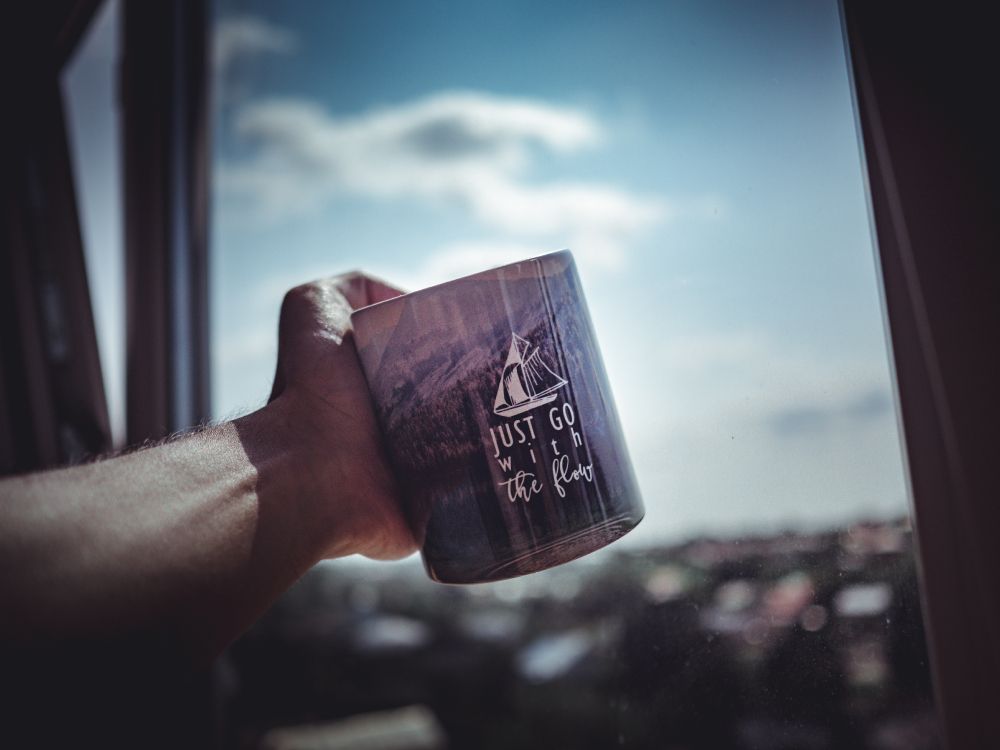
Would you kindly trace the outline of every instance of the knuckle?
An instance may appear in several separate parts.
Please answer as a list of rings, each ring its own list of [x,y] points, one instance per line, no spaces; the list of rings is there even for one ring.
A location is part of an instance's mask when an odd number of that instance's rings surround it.
[[[288,290],[284,295],[282,302],[282,310],[299,305],[303,302],[309,300],[312,295],[315,286],[314,282],[303,283]]]

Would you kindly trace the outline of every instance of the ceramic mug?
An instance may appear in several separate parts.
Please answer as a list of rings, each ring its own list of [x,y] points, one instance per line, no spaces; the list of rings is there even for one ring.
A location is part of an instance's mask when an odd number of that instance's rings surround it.
[[[352,319],[356,344],[393,469],[430,578],[447,583],[475,583],[507,578],[547,568],[587,554],[624,535],[641,521],[644,510],[572,255],[565,250],[515,263],[418,291],[354,311]]]

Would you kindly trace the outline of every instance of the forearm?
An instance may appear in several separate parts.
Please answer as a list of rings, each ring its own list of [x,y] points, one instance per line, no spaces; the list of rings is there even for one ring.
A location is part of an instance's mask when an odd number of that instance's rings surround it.
[[[247,626],[266,606],[330,549],[329,528],[319,528],[315,506],[318,490],[304,455],[308,448],[297,437],[292,409],[280,399],[252,415],[155,447],[97,463],[0,482],[0,633],[9,637],[34,639],[79,634],[102,635],[148,631],[171,636],[198,656],[211,655]],[[342,545],[333,552],[350,553],[349,538]]]
[[[0,638],[41,643],[45,638],[144,636],[167,639],[196,658],[211,656],[237,635],[285,589],[318,559],[357,553],[380,559],[398,558],[415,550],[415,541],[401,509],[351,335],[349,310],[396,296],[401,292],[357,273],[298,286],[285,296],[279,326],[279,356],[272,403],[252,415],[157,447],[81,467],[0,481]]]

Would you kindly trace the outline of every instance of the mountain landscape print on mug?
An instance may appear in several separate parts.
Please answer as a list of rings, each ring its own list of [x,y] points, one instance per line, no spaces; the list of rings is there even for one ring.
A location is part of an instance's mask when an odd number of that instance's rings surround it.
[[[354,314],[355,339],[391,462],[429,573],[436,580],[460,583],[500,579],[538,570],[585,554],[624,534],[640,521],[644,512],[571,254],[564,251],[450,282],[366,308]]]

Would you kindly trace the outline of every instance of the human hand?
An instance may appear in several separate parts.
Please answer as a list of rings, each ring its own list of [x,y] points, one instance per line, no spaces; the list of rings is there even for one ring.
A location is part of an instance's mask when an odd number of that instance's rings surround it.
[[[327,558],[356,553],[378,559],[395,559],[411,553],[417,547],[401,508],[392,474],[387,462],[369,393],[355,347],[350,318],[352,310],[399,296],[401,291],[362,274],[352,273],[300,285],[286,293],[280,314],[278,363],[270,401],[281,408],[298,457],[297,465],[305,474],[310,511],[321,537],[322,554]]]

